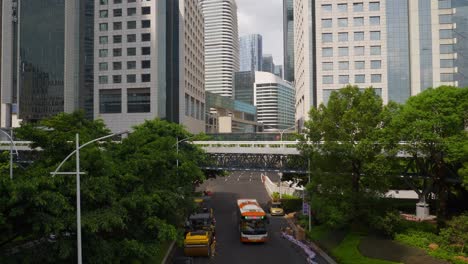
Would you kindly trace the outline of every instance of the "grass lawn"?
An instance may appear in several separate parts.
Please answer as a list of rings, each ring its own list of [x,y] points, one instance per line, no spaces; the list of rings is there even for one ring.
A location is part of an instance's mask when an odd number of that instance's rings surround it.
[[[341,263],[346,264],[393,264],[398,262],[392,262],[383,260],[373,259],[362,256],[358,249],[359,244],[361,239],[360,235],[353,233],[349,233],[341,243],[335,248],[332,251],[333,256]]]

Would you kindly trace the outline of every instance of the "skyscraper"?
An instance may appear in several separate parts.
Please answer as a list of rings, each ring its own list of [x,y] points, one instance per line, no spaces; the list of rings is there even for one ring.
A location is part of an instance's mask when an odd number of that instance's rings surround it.
[[[294,8],[293,10],[294,4],[294,0],[283,0],[283,48],[284,52],[283,57],[284,60],[283,65],[284,65],[283,70],[284,79],[290,82],[294,82]]]
[[[95,88],[94,92],[95,118],[102,118],[112,131],[125,130],[148,119],[159,118],[185,125],[193,133],[204,131],[204,79],[203,18],[200,5],[196,1],[188,0],[127,1],[114,1],[100,0],[95,12],[96,25],[95,30],[95,69]]]
[[[307,114],[310,108],[327,102],[331,92],[349,84],[356,85],[362,88],[373,87],[385,103],[392,101],[403,103],[411,96],[419,93],[425,89],[442,85],[468,86],[468,44],[462,40],[468,38],[468,2],[456,0],[422,1],[403,0],[381,1],[369,0],[351,3],[341,2],[297,0],[294,4],[295,68],[296,100],[296,119],[300,127],[307,118]]]
[[[263,51],[262,50],[262,36],[258,34],[250,34],[252,35],[241,36],[239,41],[240,43],[240,71],[261,71]]]
[[[205,30],[205,86],[207,91],[224,96],[232,97],[233,93],[233,73],[239,71],[239,48],[237,16],[237,6],[235,0],[201,0],[202,9],[204,14]]]
[[[273,58],[271,54],[265,54],[262,59],[262,71],[267,72],[269,72],[274,74],[275,69],[275,65],[273,61]]]
[[[2,126],[9,126],[12,105],[17,105],[19,118],[28,121],[36,121],[63,112],[71,112],[78,109],[84,109],[87,117],[92,118],[93,107],[92,100],[93,78],[93,16],[94,0],[45,0],[41,1],[27,0],[3,0],[2,5],[2,43],[1,78],[2,82],[1,95],[1,120]]]

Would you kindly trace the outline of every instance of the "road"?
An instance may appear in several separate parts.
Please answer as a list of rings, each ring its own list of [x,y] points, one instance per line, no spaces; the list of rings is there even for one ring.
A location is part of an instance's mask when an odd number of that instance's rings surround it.
[[[244,264],[248,264],[269,263],[274,264],[279,263],[298,264],[306,263],[304,253],[288,241],[280,237],[280,228],[287,225],[286,220],[282,217],[271,217],[268,229],[269,233],[269,242],[262,244],[242,244],[239,240],[239,235],[236,217],[236,200],[239,198],[254,198],[258,200],[265,209],[269,198],[261,180],[261,176],[259,172],[234,172],[227,176],[208,180],[201,186],[202,190],[206,189],[213,192],[212,203],[214,210],[216,221],[216,235],[217,243],[215,256],[211,259],[200,257],[195,258],[195,263]],[[314,260],[318,263],[327,263],[318,257]],[[276,175],[268,174],[276,181],[279,177]],[[178,248],[177,255],[183,255],[182,250]]]

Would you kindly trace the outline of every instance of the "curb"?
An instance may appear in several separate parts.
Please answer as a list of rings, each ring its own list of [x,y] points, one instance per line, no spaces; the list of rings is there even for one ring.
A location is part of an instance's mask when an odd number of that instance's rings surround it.
[[[172,253],[174,248],[175,242],[176,241],[172,241],[172,242],[168,250],[167,251],[165,256],[162,261],[162,264],[166,264],[169,258],[169,257]]]
[[[337,262],[330,257],[327,253],[320,248],[313,242],[306,239],[306,243],[314,250],[316,254],[323,258],[327,263],[332,264],[337,264]],[[286,220],[289,226],[294,230],[296,230],[297,227],[294,224],[291,219],[287,218],[286,219]]]

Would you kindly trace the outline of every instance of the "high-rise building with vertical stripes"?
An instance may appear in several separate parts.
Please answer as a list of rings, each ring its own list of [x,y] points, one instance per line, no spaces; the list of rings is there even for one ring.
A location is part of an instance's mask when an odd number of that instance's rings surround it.
[[[311,1],[307,0],[294,0],[295,74],[296,98],[296,122],[301,129],[310,108],[327,102],[331,92],[350,84],[363,88],[372,87],[382,98],[385,103],[392,101],[403,103],[411,96],[415,95],[428,88],[443,85],[468,86],[468,41],[468,1],[456,0],[362,0],[353,2],[341,0],[334,1],[322,0]]]
[[[240,71],[261,71],[262,66],[263,48],[262,40],[262,36],[258,34],[251,34],[249,35],[241,36],[239,40],[240,44]]]
[[[290,82],[294,82],[294,8],[293,10],[294,4],[294,0],[283,0],[283,61],[283,71],[284,79]]]
[[[239,43],[237,15],[237,6],[235,0],[201,0],[201,3],[204,16],[205,44],[205,86],[207,91],[224,96],[233,97],[233,74],[239,70]]]

